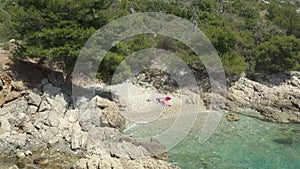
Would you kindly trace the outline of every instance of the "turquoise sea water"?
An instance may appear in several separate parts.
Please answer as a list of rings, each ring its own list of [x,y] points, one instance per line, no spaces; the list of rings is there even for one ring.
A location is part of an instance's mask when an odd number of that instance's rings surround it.
[[[184,169],[201,169],[199,168],[233,169],[300,169],[300,124],[283,124],[260,121],[260,120],[240,115],[240,120],[236,122],[229,122],[223,119],[215,132],[209,140],[202,144],[198,142],[199,129],[195,126],[186,137],[177,145],[169,151],[169,162],[179,166]],[[142,124],[134,127],[127,131],[127,133],[141,136],[147,134],[151,134],[151,130],[144,128]],[[157,124],[155,128],[159,128]]]

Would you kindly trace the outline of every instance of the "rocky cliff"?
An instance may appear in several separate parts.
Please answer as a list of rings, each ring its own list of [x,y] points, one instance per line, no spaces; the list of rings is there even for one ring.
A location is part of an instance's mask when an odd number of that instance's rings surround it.
[[[46,168],[175,168],[165,161],[167,154],[152,154],[156,149],[165,149],[157,140],[151,140],[147,142],[140,142],[129,136],[124,135],[121,131],[126,128],[127,121],[120,113],[120,107],[110,99],[111,96],[106,97],[106,93],[97,93],[100,95],[90,98],[80,97],[74,102],[69,88],[64,85],[64,79],[62,74],[58,72],[48,72],[38,85],[29,85],[25,80],[19,80],[18,76],[10,67],[5,65],[0,71],[0,166],[6,168],[35,168],[39,167]],[[221,108],[269,121],[289,123],[290,122],[300,122],[300,72],[292,72],[287,74],[283,81],[272,77],[267,79],[276,79],[276,84],[264,81],[259,82],[242,77],[230,87],[225,97],[219,96],[223,102]],[[203,108],[209,105],[209,98],[216,94],[199,92],[203,97]],[[224,116],[231,121],[239,120],[234,114]],[[149,87],[149,83],[140,83],[139,87],[145,85]]]
[[[229,109],[233,110],[268,121],[281,122],[287,123],[292,122],[300,122],[300,72],[291,72],[281,77],[265,77],[265,81],[259,80],[255,81],[242,77],[230,87],[228,93],[227,97],[229,100],[229,105],[231,105]]]
[[[71,168],[133,168],[176,168],[161,159],[167,157],[151,153],[151,148],[156,147],[160,148],[163,146],[153,139],[149,142],[138,142],[133,138],[122,134],[121,130],[125,128],[126,121],[120,114],[118,106],[113,102],[107,99],[98,96],[88,99],[83,97],[78,99],[73,105],[71,94],[62,84],[63,80],[62,74],[55,72],[49,74],[48,77],[43,79],[38,86],[29,89],[25,82],[21,81],[17,81],[14,74],[7,65],[1,68],[0,77],[0,150],[0,165],[5,168]]]

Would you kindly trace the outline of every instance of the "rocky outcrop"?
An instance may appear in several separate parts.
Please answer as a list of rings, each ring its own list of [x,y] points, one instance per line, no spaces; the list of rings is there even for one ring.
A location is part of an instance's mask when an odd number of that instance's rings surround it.
[[[234,121],[238,121],[240,119],[238,115],[231,113],[227,114],[225,117],[228,121],[233,122]]]
[[[132,160],[128,160],[127,158],[122,157],[122,155],[118,154],[110,154],[105,151],[104,151],[99,147],[91,146],[93,147],[88,147],[88,149],[92,149],[93,152],[98,152],[96,153],[87,155],[87,158],[83,158],[78,161],[77,161],[76,165],[80,168],[90,168],[94,169],[101,168],[110,168],[127,169],[131,168],[135,169],[143,169],[141,168],[150,169],[164,169],[179,168],[177,167],[173,167],[169,165],[166,165],[166,162],[164,161],[151,158],[137,158]],[[121,150],[117,150],[115,151],[119,151]],[[113,158],[116,157],[118,158]]]
[[[166,92],[173,92],[177,90],[178,90],[178,85],[176,81],[168,74],[163,71],[159,70],[155,71],[148,71],[138,74],[133,80],[133,82],[147,88],[155,88],[161,91]]]
[[[2,71],[1,78],[1,94],[6,94],[1,96],[0,121],[0,156],[6,158],[5,153],[14,152],[15,158],[14,164],[10,164],[6,168],[18,168],[31,167],[36,168],[43,167],[50,168],[55,166],[62,166],[61,162],[54,159],[61,158],[63,152],[69,158],[68,163],[64,164],[63,168],[150,168],[173,168],[165,161],[153,159],[159,157],[155,153],[148,151],[153,147],[163,148],[158,142],[151,141],[144,143],[139,142],[133,138],[122,134],[121,130],[125,128],[126,120],[121,114],[117,104],[107,99],[97,96],[90,99],[82,97],[77,99],[73,107],[71,97],[61,86],[63,81],[61,74],[55,74],[49,75],[47,79],[43,79],[37,88],[27,90],[24,84],[20,82],[14,81],[10,75]],[[55,151],[48,155],[41,151],[38,156],[36,150]],[[28,153],[29,149],[32,153]]]
[[[12,74],[9,70],[9,68],[5,68],[3,71],[3,67],[1,71],[0,69],[0,107],[4,104],[12,101],[18,98],[23,94],[22,91],[26,89],[25,85],[20,81],[13,81]],[[5,70],[7,71],[4,71]]]
[[[236,104],[236,105],[230,108],[240,112],[241,108],[250,108],[254,111],[252,115],[259,117],[263,117],[263,120],[281,122],[287,123],[290,122],[300,122],[300,73],[294,72],[290,73],[290,77],[283,81],[278,85],[279,82],[274,85],[268,86],[248,79],[242,76],[229,90],[227,98]],[[259,112],[260,114],[255,115],[255,111]]]

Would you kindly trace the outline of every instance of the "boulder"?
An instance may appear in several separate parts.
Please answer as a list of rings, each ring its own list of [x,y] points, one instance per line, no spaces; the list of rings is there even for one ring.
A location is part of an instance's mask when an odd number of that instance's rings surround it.
[[[62,138],[62,134],[59,134],[57,135],[52,138],[46,143],[50,144],[48,145],[52,147],[53,146],[59,142],[63,137]]]
[[[80,97],[78,98],[77,99],[75,103],[74,102],[74,107],[81,110],[82,109],[86,109],[88,106],[88,99],[85,97]]]
[[[8,113],[10,113],[16,117],[20,113],[27,114],[28,105],[26,100],[24,99],[17,99],[19,100],[15,100],[5,105],[5,107],[0,109],[0,115],[3,114],[1,115]]]
[[[82,132],[81,129],[80,125],[77,123],[76,123],[72,126],[71,143],[71,149],[75,150],[76,149],[86,149],[86,144],[88,140],[88,138],[89,138],[87,133],[86,132]]]
[[[124,117],[122,116],[118,107],[115,103],[106,99],[97,96],[92,99],[92,100],[95,99],[96,101],[96,106],[101,109],[102,109],[102,114],[101,118],[102,122],[107,124],[112,127],[122,130],[125,128],[125,124],[126,122]]]
[[[26,122],[28,123],[24,123],[23,128],[24,132],[29,134],[34,135],[37,131],[37,130],[33,124],[31,123],[33,122]]]
[[[71,125],[69,121],[67,120],[69,119],[64,118],[60,118],[59,121],[59,130],[64,131],[68,130]]]
[[[42,79],[40,85],[45,86],[43,85],[49,84],[49,82],[47,78],[43,78],[45,79]]]
[[[101,110],[98,108],[88,108],[84,110],[79,110],[78,119],[78,120],[83,131],[88,131],[90,127],[94,126],[97,127],[103,126],[103,124],[101,120]]]
[[[51,113],[51,111],[43,111],[44,112],[40,112],[35,115],[33,119],[33,123],[36,128],[39,129],[45,124],[48,125],[50,125],[48,119],[49,112]]]
[[[0,108],[0,116],[3,116],[7,114],[8,113],[12,112],[12,111],[15,107],[15,105],[10,105],[12,106],[6,106],[2,108]]]
[[[39,106],[41,102],[42,99],[41,98],[39,95],[33,92],[29,92],[27,97],[28,103],[35,106]]]
[[[29,105],[27,110],[28,114],[34,114],[38,111],[38,107],[31,105]]]
[[[71,135],[71,149],[73,150],[80,149],[84,149],[82,150],[86,149],[86,145],[88,138],[88,137],[87,133],[83,132],[79,133],[75,133]]]
[[[22,134],[17,132],[18,131],[14,131],[10,133],[10,136],[5,138],[4,140],[9,143],[13,145],[15,147],[24,147],[26,143],[27,138],[25,133]]]
[[[117,129],[106,127],[91,127],[88,131],[88,133],[91,139],[96,143],[101,143],[108,140],[118,140],[120,139],[122,135],[121,134]]]
[[[51,72],[48,76],[48,79],[50,83],[56,86],[62,86],[64,83],[64,78],[63,73],[59,72],[53,72],[55,71]]]
[[[11,85],[13,88],[14,89],[17,91],[22,91],[26,89],[26,88],[22,81],[13,81],[12,80]]]
[[[42,89],[44,93],[51,96],[61,93],[61,88],[54,86],[51,84],[45,84]]]
[[[231,121],[229,122],[238,121],[240,119],[238,115],[231,113],[230,113],[225,116],[226,120]]]
[[[55,95],[54,100],[60,103],[63,107],[67,108],[69,104],[70,100],[70,99],[66,94],[62,93]]]
[[[112,157],[107,153],[103,151],[101,155],[93,155],[95,154],[90,155],[89,154],[87,158],[82,158],[77,161],[75,165],[77,166],[74,168],[83,168],[81,169],[89,168],[94,169],[101,168],[113,168],[124,169],[125,167],[121,164],[120,160],[117,159]]]
[[[20,98],[21,94],[19,92],[15,91],[11,91],[10,94],[9,92],[5,98],[5,101],[3,102],[8,103],[9,102],[17,99]]]
[[[73,123],[77,121],[78,119],[78,111],[76,110],[70,109],[68,110],[67,110],[64,116],[64,118],[68,120],[69,122]]]
[[[50,143],[48,142],[57,136],[59,131],[58,128],[54,127],[51,127],[46,125],[42,125],[40,128],[40,129],[38,133],[38,134],[36,133],[40,141],[44,143]]]
[[[167,153],[166,155],[167,150],[165,146],[160,143],[156,138],[150,138],[152,139],[142,142],[141,141],[141,145],[149,152],[152,157],[155,157],[159,159],[163,159],[166,160],[167,158]]]
[[[7,118],[5,117],[1,117],[0,120],[0,137],[1,139],[1,135],[2,135],[7,132],[10,132],[11,130],[10,124]]]
[[[42,112],[47,110],[51,110],[51,106],[46,100],[42,100],[44,101],[41,101],[41,103],[39,107],[38,112]]]
[[[111,156],[119,158],[134,159],[141,158],[150,157],[150,154],[144,147],[140,146],[136,146],[129,142],[118,142],[120,143],[109,142],[105,147],[107,151],[111,154]]]
[[[46,99],[50,106],[52,110],[56,111],[59,115],[63,115],[65,113],[67,106],[66,108],[67,103],[66,102],[63,98],[59,99],[56,98],[56,97],[53,99],[49,97],[46,98]],[[61,95],[60,97],[62,97]]]
[[[60,116],[57,112],[53,111],[52,111],[48,113],[48,119],[50,126],[54,127],[58,127],[60,120],[62,117],[63,116]]]

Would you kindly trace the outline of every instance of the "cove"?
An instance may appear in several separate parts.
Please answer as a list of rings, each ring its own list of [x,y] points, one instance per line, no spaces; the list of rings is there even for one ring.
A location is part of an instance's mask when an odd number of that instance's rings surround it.
[[[198,139],[199,135],[199,125],[196,124],[184,139],[172,149],[168,151],[170,163],[177,165],[184,169],[208,169],[212,168],[225,169],[239,168],[240,169],[256,169],[260,168],[269,169],[295,169],[300,168],[300,124],[287,124],[267,122],[241,115],[239,115],[241,120],[234,122],[228,122],[224,117],[216,130],[209,140],[203,143],[199,143]],[[158,130],[162,130],[166,128],[170,122],[162,122],[152,125],[138,124],[126,131],[126,133],[135,136],[148,136],[154,133]]]

